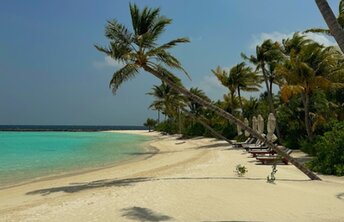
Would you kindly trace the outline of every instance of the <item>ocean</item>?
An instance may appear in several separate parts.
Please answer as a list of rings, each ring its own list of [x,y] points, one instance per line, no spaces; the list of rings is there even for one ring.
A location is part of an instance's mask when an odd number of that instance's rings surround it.
[[[74,127],[72,131],[48,131],[41,129],[43,131],[34,131],[30,130],[22,131],[0,131],[0,187],[22,182],[34,180],[44,177],[56,175],[61,175],[67,173],[92,169],[108,166],[133,156],[133,154],[142,151],[143,147],[143,143],[149,141],[150,137],[144,136],[118,133],[102,132],[82,132]]]

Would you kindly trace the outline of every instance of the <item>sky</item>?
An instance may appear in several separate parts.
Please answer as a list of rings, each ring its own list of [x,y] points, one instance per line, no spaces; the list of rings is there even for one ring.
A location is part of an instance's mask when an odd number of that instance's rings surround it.
[[[141,71],[137,78],[124,83],[114,96],[109,88],[109,82],[113,74],[120,66],[117,62],[94,49],[94,44],[104,45],[108,44],[103,32],[107,20],[115,19],[131,28],[129,1],[121,0],[33,0],[29,1],[11,0],[2,0],[0,10],[0,125],[142,125],[147,118],[156,118],[156,112],[147,109],[154,98],[146,94],[154,86],[161,83],[148,73]],[[173,19],[173,23],[169,26],[159,41],[162,43],[178,37],[189,37],[191,43],[181,45],[171,51],[181,61],[184,67],[191,76],[191,81],[177,73],[186,87],[200,87],[213,99],[220,99],[227,90],[221,86],[211,72],[217,66],[230,67],[242,61],[240,53],[252,54],[256,45],[269,38],[277,41],[289,37],[295,32],[314,27],[327,27],[313,0],[230,0],[172,0],[131,0],[140,7],[160,7],[162,15]],[[308,36],[326,45],[334,44],[334,39],[321,35]],[[336,15],[338,10],[338,0],[330,0],[329,2]],[[257,96],[257,93],[246,93],[246,97]]]

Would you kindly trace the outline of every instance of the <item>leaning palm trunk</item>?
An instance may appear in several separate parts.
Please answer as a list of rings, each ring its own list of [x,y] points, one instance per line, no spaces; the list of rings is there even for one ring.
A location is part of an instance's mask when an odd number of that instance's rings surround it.
[[[249,132],[253,136],[262,141],[266,143],[267,146],[275,151],[275,152],[283,157],[290,162],[305,174],[312,180],[321,180],[319,177],[285,152],[261,135],[258,132],[247,126],[241,121],[233,116],[222,109],[208,102],[193,94],[183,87],[177,85],[170,79],[165,75],[152,68],[146,64],[143,64],[142,67],[144,70],[152,74],[158,78],[166,83],[177,92],[182,94],[193,101],[205,107],[230,121],[232,124],[239,125],[243,129]]]
[[[266,64],[262,63],[262,71],[263,75],[267,90],[268,96],[268,98],[270,110],[274,115],[276,118],[276,111],[274,107],[273,101],[272,86],[272,82],[270,82],[270,88],[269,85],[269,81],[265,72],[265,65]],[[281,136],[277,122],[276,123],[276,131],[278,139],[281,141]]]
[[[238,95],[240,106],[242,112],[243,114],[243,105],[241,96],[240,87],[237,88],[238,94]]]
[[[339,24],[328,3],[326,0],[315,0],[316,3],[326,23],[329,28],[331,33],[335,39],[339,46],[342,52],[344,53],[344,31]]]
[[[311,141],[313,140],[313,134],[311,128],[311,124],[309,112],[309,95],[305,93],[302,93],[301,96],[303,102],[305,115],[305,125],[306,131],[310,142]]]
[[[201,117],[197,117],[197,116],[191,113],[184,109],[183,111],[184,111],[186,115],[190,116],[190,117],[198,122],[204,127],[215,137],[219,139],[220,139],[224,140],[230,144],[232,144],[232,142],[228,139],[216,131],[205,122]]]

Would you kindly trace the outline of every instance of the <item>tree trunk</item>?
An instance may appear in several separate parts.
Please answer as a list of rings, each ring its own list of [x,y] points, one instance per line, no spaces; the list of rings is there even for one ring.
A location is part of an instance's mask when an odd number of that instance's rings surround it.
[[[304,106],[305,118],[305,125],[306,131],[310,142],[311,141],[313,140],[313,134],[311,128],[310,118],[309,113],[309,95],[306,93],[302,93],[301,95]]]
[[[342,52],[344,53],[344,31],[338,22],[327,1],[325,0],[315,0],[316,3],[326,23],[329,28],[331,33],[335,39],[339,46]]]
[[[269,87],[269,82],[268,78],[266,74],[265,65],[264,63],[261,64],[262,68],[262,71],[264,78],[268,95],[268,100],[269,104],[270,112],[273,113],[276,119],[276,133],[279,141],[280,139],[281,141],[281,135],[279,130],[277,118],[276,114],[276,110],[275,110],[273,101],[272,86],[272,82],[270,82],[270,86]]]
[[[180,135],[182,130],[181,127],[181,114],[180,116],[181,112],[179,106],[177,110],[178,114],[178,123],[179,133]]]
[[[160,123],[160,110],[158,110],[158,123]]]
[[[249,132],[253,136],[262,141],[270,148],[274,150],[275,152],[283,157],[295,166],[312,180],[322,180],[318,176],[308,169],[306,167],[290,156],[276,145],[269,141],[259,133],[248,126],[247,126],[241,121],[217,106],[195,95],[190,92],[185,88],[176,84],[170,79],[165,75],[146,65],[143,65],[143,69],[166,83],[177,92],[182,94],[193,101],[205,107],[232,122],[233,124],[238,125],[243,129]]]
[[[234,92],[231,91],[231,114],[234,115],[234,109],[235,111],[234,107],[235,109],[234,104]]]
[[[241,97],[240,88],[239,86],[237,90],[238,91],[238,95],[240,104],[240,108],[241,108],[243,114],[243,105]]]
[[[216,131],[211,127],[203,120],[202,119],[201,117],[197,117],[197,116],[191,113],[184,109],[183,110],[184,112],[194,120],[196,120],[198,122],[204,127],[216,138],[224,140],[230,144],[232,144],[232,142],[228,139]]]

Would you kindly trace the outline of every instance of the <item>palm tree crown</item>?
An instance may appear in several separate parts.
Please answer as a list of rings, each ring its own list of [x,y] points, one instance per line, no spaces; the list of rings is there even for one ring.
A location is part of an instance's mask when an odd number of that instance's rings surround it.
[[[130,10],[132,22],[132,32],[128,30],[125,26],[119,23],[115,20],[109,21],[105,29],[105,35],[109,40],[110,42],[108,47],[95,46],[99,51],[103,52],[112,58],[123,63],[123,67],[115,72],[110,82],[110,86],[115,94],[120,85],[124,82],[134,77],[138,74],[139,68],[149,67],[155,70],[163,72],[166,77],[174,81],[175,77],[165,68],[167,67],[182,71],[187,75],[177,58],[167,51],[178,44],[189,42],[188,38],[178,38],[158,46],[156,42],[164,31],[166,26],[173,20],[160,16],[160,8],[152,9],[144,8],[141,12],[136,5],[130,4]]]

